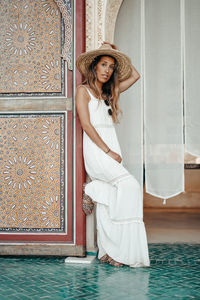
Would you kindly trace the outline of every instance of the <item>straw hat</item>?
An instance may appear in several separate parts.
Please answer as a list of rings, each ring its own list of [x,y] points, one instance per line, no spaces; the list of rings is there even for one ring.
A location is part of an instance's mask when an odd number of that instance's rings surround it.
[[[118,72],[119,80],[122,81],[126,79],[130,76],[132,72],[131,65],[131,61],[129,57],[123,53],[118,50],[113,49],[110,44],[103,44],[103,45],[98,48],[98,49],[90,51],[83,53],[77,58],[76,65],[78,69],[83,75],[86,79],[88,73],[89,67],[92,62],[95,58],[96,57],[100,55],[108,55],[113,57],[117,60],[118,64]]]

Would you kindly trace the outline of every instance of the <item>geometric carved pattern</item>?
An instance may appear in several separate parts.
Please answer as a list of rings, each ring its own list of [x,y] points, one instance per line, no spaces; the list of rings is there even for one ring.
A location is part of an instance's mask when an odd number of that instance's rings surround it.
[[[69,70],[72,70],[72,37],[73,33],[72,30],[72,17],[71,0],[54,0],[60,10],[62,17],[64,21],[65,31],[65,39],[64,46],[62,50],[62,55],[63,59],[67,61]]]
[[[25,231],[32,232],[64,232],[64,218],[65,214],[64,193],[64,132],[65,120],[64,113],[30,114],[1,114],[0,117],[0,231],[8,231],[21,232]]]
[[[0,79],[0,93],[35,93],[33,92],[48,93],[61,92],[61,15],[59,9],[53,0],[5,0],[1,1],[0,12],[0,39],[1,48],[0,52],[1,58]]]
[[[98,48],[104,40],[104,33],[103,28],[104,30],[103,17],[104,8],[105,6],[106,0],[86,0],[86,50],[92,50]]]

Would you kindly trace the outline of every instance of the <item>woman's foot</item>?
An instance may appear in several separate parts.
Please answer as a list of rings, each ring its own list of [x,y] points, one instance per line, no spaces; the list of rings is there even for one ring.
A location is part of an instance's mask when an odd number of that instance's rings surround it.
[[[108,262],[109,257],[110,258],[106,253],[104,256],[100,258],[100,260],[103,264],[104,263]]]
[[[90,197],[86,194],[85,193],[85,185],[87,184],[84,184],[83,187],[83,201],[82,206],[83,210],[87,216],[88,215],[91,214],[94,207],[94,204]]]
[[[90,200],[89,196],[85,195],[83,197],[83,205],[82,203],[83,211],[84,211],[86,215],[88,215],[92,213],[94,206],[94,202],[93,204],[92,200]]]
[[[124,265],[122,263],[118,262],[111,258],[109,258],[108,261],[109,264],[116,267],[121,267]]]

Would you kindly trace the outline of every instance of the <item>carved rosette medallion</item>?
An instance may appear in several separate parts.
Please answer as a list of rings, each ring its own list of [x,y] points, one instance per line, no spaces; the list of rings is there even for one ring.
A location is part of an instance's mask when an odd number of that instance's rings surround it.
[[[6,0],[1,2],[0,12],[1,16],[0,21],[1,49],[0,88],[0,94],[7,94],[36,93],[63,93],[63,69],[62,56],[68,63],[68,67],[72,69],[72,29],[71,4],[71,0],[16,0],[14,1]],[[61,43],[62,28],[61,13],[64,21],[65,31],[65,40],[63,50]],[[51,84],[44,84],[44,69],[49,66],[47,82],[51,80]]]

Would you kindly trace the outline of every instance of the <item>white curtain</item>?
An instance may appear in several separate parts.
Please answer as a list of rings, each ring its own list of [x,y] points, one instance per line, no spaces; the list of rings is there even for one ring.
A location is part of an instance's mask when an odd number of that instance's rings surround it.
[[[200,60],[199,56],[200,40],[200,0],[127,0],[122,2],[115,29],[115,42],[121,50],[127,53],[142,76],[140,80],[126,92],[121,95],[120,105],[123,111],[123,117],[119,126],[117,124],[117,131],[122,150],[125,166],[143,186],[143,161],[145,165],[145,182],[146,192],[163,199],[172,197],[184,191],[184,124],[183,119],[185,115],[185,137],[186,151],[200,157],[200,120],[199,116],[200,110],[200,86],[199,82],[200,74]]]
[[[185,137],[186,151],[195,156],[200,156],[200,53],[200,0],[185,0],[185,102]]]
[[[139,80],[136,84],[125,92],[121,94],[119,103],[122,110],[123,114],[120,124],[116,126],[117,133],[122,150],[123,164],[138,181],[143,189],[143,114],[143,103],[141,100],[141,95],[142,91],[141,88],[142,80]],[[125,0],[122,4],[118,16],[115,29],[115,42],[119,49],[131,57],[132,62],[141,74],[141,0]]]
[[[182,81],[181,46],[180,0],[144,0],[145,19],[145,67],[144,78],[145,82],[144,97],[144,127],[145,149],[145,167],[146,191],[154,196],[166,199],[176,195],[184,191],[184,158],[183,135],[183,103],[182,96],[183,92]]]

